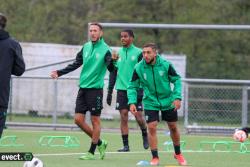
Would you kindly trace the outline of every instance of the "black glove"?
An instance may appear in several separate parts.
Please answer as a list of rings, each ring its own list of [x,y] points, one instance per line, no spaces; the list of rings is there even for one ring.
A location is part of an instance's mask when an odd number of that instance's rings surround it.
[[[107,94],[107,98],[106,101],[108,105],[111,105],[112,99],[112,94]]]
[[[112,91],[109,90],[108,92],[106,101],[108,105],[111,105],[112,99]]]

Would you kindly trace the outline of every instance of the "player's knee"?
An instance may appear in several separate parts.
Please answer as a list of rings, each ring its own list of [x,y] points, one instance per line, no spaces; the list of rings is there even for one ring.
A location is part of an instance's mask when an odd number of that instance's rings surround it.
[[[127,123],[128,121],[128,115],[123,114],[122,116],[121,114],[121,122],[123,123]]]
[[[140,127],[145,127],[146,126],[145,122],[143,118],[137,118],[136,116],[136,120]]]
[[[82,124],[84,121],[83,119],[79,117],[75,117],[74,120],[75,124],[78,125]]]
[[[149,123],[148,128],[149,133],[154,134],[152,133],[156,133],[156,130],[158,128],[154,125],[150,125]]]
[[[178,130],[177,126],[169,126],[169,131],[170,129],[171,133],[177,133],[178,131]]]

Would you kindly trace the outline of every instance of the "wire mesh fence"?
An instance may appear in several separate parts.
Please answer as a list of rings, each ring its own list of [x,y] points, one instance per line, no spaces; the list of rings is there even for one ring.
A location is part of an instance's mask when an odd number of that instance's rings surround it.
[[[250,126],[249,119],[250,121],[249,104],[250,81],[223,80],[183,79],[184,88],[183,92],[184,96],[183,101],[183,105],[184,115],[180,115],[180,120],[188,133],[198,132],[201,133],[231,133],[236,128],[243,126]],[[49,77],[43,77],[25,76],[27,77],[16,78],[12,78],[12,88],[10,100],[9,115],[7,119],[9,123],[39,123],[41,127],[51,123],[54,126],[62,126],[59,124],[69,124],[73,125],[73,119],[75,104],[75,99],[77,95],[78,87],[78,77],[65,77],[57,80],[53,80]],[[102,112],[102,118],[110,120],[119,119],[119,112],[115,108],[116,92],[113,93],[113,99],[111,107],[105,104],[106,88],[104,88],[104,108]],[[117,128],[119,127],[119,121],[112,125]]]
[[[249,95],[250,81],[220,80],[197,80],[187,79],[185,82],[185,112],[185,126],[188,132],[194,132],[211,131],[211,133],[226,133],[228,128],[230,133],[231,133],[233,129],[243,126],[249,126],[250,113],[248,112],[249,106]]]

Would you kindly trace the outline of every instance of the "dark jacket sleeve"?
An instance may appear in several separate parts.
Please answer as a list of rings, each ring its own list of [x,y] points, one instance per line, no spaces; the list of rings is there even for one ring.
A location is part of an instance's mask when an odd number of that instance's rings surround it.
[[[116,81],[117,73],[117,68],[114,66],[112,58],[112,55],[110,51],[108,51],[105,56],[105,62],[110,73],[109,76],[108,91],[109,94],[112,94],[114,86]]]
[[[140,62],[142,60],[143,56],[142,51],[141,53],[138,57],[138,62]]]
[[[22,54],[22,49],[19,43],[16,43],[16,45],[14,49],[15,56],[14,59],[14,63],[12,67],[12,71],[11,72],[13,75],[20,76],[24,73],[25,69],[25,64]]]
[[[106,55],[105,53],[105,62],[107,66],[108,71],[111,72],[115,70],[115,67],[113,63],[112,56],[111,52],[110,51],[107,51]]]
[[[76,56],[76,58],[72,64],[70,64],[64,68],[59,70],[57,70],[58,76],[64,75],[75,70],[80,67],[83,63],[83,57],[82,55],[83,49],[82,47],[81,51],[78,52]]]
[[[140,79],[137,73],[136,69],[134,69],[133,75],[131,81],[130,80],[129,85],[127,89],[128,104],[137,104],[137,92],[138,94],[137,90],[139,89],[140,85]]]
[[[110,72],[109,76],[108,91],[110,93],[112,93],[114,88],[115,82],[116,84],[117,73],[117,69],[116,68],[111,72]]]
[[[169,66],[168,73],[168,77],[170,82],[174,84],[173,95],[174,99],[179,99],[179,100],[183,99],[181,97],[181,78],[177,73],[173,66],[172,65],[171,63]]]

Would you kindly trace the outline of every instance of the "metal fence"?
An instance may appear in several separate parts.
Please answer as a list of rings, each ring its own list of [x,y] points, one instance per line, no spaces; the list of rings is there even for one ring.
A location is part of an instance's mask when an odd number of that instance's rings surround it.
[[[185,83],[184,90],[184,109],[185,117],[184,121],[185,127],[188,133],[230,133],[236,128],[244,126],[249,126],[250,114],[248,111],[249,107],[249,99],[250,81],[242,80],[223,80],[201,79],[184,79],[183,82]]]
[[[68,77],[60,77],[60,79],[54,80],[47,76],[23,76],[21,77],[12,77],[11,84],[11,91],[9,109],[9,122],[22,122],[22,125],[24,122],[35,123],[44,123],[38,121],[35,119],[27,119],[27,118],[23,120],[17,117],[20,116],[30,116],[34,118],[37,117],[47,117],[47,123],[54,124],[52,125],[61,124],[58,121],[58,117],[71,117],[74,115],[75,101],[77,95],[79,78],[67,76]],[[119,113],[115,111],[114,102],[116,97],[114,92],[113,102],[113,106],[107,106],[104,102],[104,110],[102,113],[102,118],[107,119],[114,118],[115,115],[119,115]],[[106,88],[104,88],[104,101],[106,96]]]
[[[187,133],[229,133],[231,134],[234,129],[243,126],[250,126],[249,121],[250,120],[249,103],[250,81],[236,80],[220,80],[198,79],[183,79],[184,89],[183,107],[184,113],[183,123]],[[38,124],[41,126],[61,127],[64,122],[57,121],[59,117],[65,117],[74,115],[75,100],[78,88],[78,77],[64,77],[57,80],[53,80],[47,76],[41,77],[30,76],[20,77],[21,78],[13,77],[12,80],[12,90],[11,94],[9,112],[12,115],[27,115],[33,117],[32,119],[26,118],[22,119],[10,116],[8,120],[8,124],[34,126]],[[115,109],[115,91],[111,108],[104,103],[104,108],[102,114],[102,119],[111,119],[118,118],[119,114]],[[41,119],[35,119],[37,116],[48,117],[46,122],[41,121]],[[106,96],[106,88],[104,88],[104,101]],[[70,127],[75,127],[72,121],[71,125],[66,125]]]

